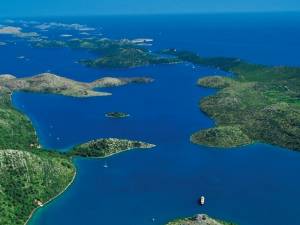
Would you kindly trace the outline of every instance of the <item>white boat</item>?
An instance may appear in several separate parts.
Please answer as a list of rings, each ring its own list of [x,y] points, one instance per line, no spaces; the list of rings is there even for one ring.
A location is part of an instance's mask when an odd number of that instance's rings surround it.
[[[200,198],[200,205],[204,205],[205,203],[205,198],[206,197],[202,196]]]
[[[108,168],[108,166],[106,162],[103,166],[104,168]]]

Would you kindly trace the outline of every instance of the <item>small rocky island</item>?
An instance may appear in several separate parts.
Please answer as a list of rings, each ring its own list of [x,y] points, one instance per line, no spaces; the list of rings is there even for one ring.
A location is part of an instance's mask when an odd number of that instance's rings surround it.
[[[131,116],[127,113],[121,112],[109,112],[105,114],[106,117],[111,118],[117,118],[115,119],[121,118],[125,118]]]
[[[212,218],[205,214],[199,214],[195,216],[187,218],[179,219],[172,221],[166,224],[167,225],[236,225],[230,222],[227,222],[215,219]]]
[[[109,138],[100,139],[94,140],[93,140],[84,144],[82,144],[75,146],[69,153],[68,151],[68,155],[73,156],[94,157],[106,157],[122,152],[129,150],[136,149],[148,149],[153,148],[156,146],[154,144],[150,144],[145,142],[128,140],[126,139]]]

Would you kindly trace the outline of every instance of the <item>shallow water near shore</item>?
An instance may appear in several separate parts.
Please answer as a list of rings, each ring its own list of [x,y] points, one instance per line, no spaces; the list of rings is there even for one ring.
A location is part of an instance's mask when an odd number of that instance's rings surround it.
[[[217,218],[229,220],[242,225],[251,225],[282,224],[293,225],[300,224],[298,203],[300,199],[300,182],[298,174],[300,170],[300,153],[264,144],[259,144],[233,149],[216,149],[193,145],[189,141],[189,136],[199,129],[213,126],[214,122],[201,112],[198,107],[199,98],[215,93],[215,90],[196,87],[196,80],[202,76],[222,73],[212,69],[183,64],[154,66],[125,70],[98,70],[84,67],[73,62],[90,55],[84,52],[65,49],[30,49],[25,45],[19,45],[15,54],[25,54],[31,61],[14,63],[10,47],[5,47],[9,54],[1,73],[11,73],[21,76],[28,76],[51,69],[52,72],[81,81],[90,81],[105,75],[132,76],[152,76],[156,82],[149,84],[134,84],[122,87],[105,89],[113,94],[112,96],[83,99],[46,94],[16,93],[12,96],[14,105],[29,116],[37,130],[40,141],[44,147],[64,151],[76,144],[103,137],[115,137],[146,141],[157,145],[155,149],[129,151],[104,159],[91,159],[75,158],[74,162],[77,168],[77,176],[73,184],[67,191],[52,202],[36,212],[31,220],[29,225],[100,225],[138,225],[163,224],[172,219],[197,213],[206,213]],[[180,49],[190,49],[208,55],[237,56],[257,63],[272,64],[300,65],[300,49],[300,16],[293,15],[251,16],[238,18],[243,15],[203,16],[179,16],[168,19],[164,17],[136,17],[74,18],[60,19],[64,22],[80,22],[87,23],[91,26],[101,26],[108,37],[119,38],[130,38],[147,37],[156,39],[153,48],[176,47]],[[120,111],[130,113],[130,117],[117,120],[105,117],[105,112]],[[201,194],[206,196],[206,204],[202,208],[196,203]],[[108,168],[102,167],[107,162]]]

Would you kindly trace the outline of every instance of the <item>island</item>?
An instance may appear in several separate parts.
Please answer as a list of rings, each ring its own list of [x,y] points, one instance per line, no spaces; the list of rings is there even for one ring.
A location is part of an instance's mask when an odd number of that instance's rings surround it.
[[[109,112],[105,114],[106,117],[111,118],[125,118],[131,116],[127,113],[121,112]]]
[[[97,157],[105,157],[113,155],[117,153],[123,152],[128,150],[137,149],[148,149],[153,148],[156,146],[153,144],[151,144],[139,141],[135,141],[124,139],[110,138],[102,139],[93,140],[84,144],[81,144],[76,146],[70,151],[67,154],[71,156]]]
[[[223,221],[216,219],[214,219],[205,214],[198,214],[198,215],[191,217],[180,219],[175,220],[168,223],[165,225],[236,225],[236,224],[229,222]]]
[[[198,85],[204,87],[217,89],[216,94],[203,98],[200,102],[199,106],[203,112],[215,120],[217,127],[202,130],[192,135],[190,140],[194,143],[214,147],[235,147],[249,144],[259,142],[275,145],[293,150],[300,150],[300,67],[276,66],[270,66],[254,64],[235,58],[213,57],[214,58],[203,57],[194,53],[186,51],[179,51],[175,49],[167,49],[162,51],[165,54],[170,54],[184,61],[215,68],[229,73],[229,76],[221,76],[215,75],[202,78],[198,80]]]
[[[155,146],[144,142],[118,139],[100,139],[76,146],[67,153],[62,153],[49,149],[43,149],[39,144],[35,129],[28,117],[18,110],[13,107],[11,101],[11,96],[14,91],[24,91],[59,94],[76,97],[102,96],[106,94],[92,90],[92,88],[124,85],[133,82],[141,83],[146,82],[151,82],[153,79],[135,78],[103,78],[90,83],[84,83],[72,80],[52,74],[41,74],[36,76],[24,78],[17,78],[11,74],[0,75],[0,178],[1,182],[0,189],[0,224],[11,225],[23,225],[27,223],[34,212],[37,208],[42,207],[62,193],[71,185],[76,175],[76,169],[72,161],[73,157],[80,156],[107,157],[127,150],[139,148],[151,148]]]
[[[89,83],[81,82],[72,80],[64,77],[49,73],[45,73],[34,76],[22,78],[17,78],[12,75],[6,74],[0,76],[0,87],[6,88],[12,92],[15,91],[21,91],[34,92],[47,93],[58,94],[75,97],[83,97],[104,96],[111,95],[111,93],[96,91],[95,89],[107,87],[113,87],[125,85],[131,83],[148,83],[153,82],[153,78],[143,77],[121,78],[109,77],[105,77],[94,81]]]
[[[47,40],[41,39],[33,41],[32,44],[34,47],[43,48],[57,48],[66,47],[74,49],[82,49],[87,50],[93,53],[97,57],[93,59],[85,59],[78,61],[85,65],[90,67],[103,68],[127,68],[161,64],[171,64],[179,62],[178,58],[151,52],[150,50],[140,45],[140,42],[135,40],[122,39],[120,40],[113,40],[105,38],[75,38],[68,41],[54,40]]]

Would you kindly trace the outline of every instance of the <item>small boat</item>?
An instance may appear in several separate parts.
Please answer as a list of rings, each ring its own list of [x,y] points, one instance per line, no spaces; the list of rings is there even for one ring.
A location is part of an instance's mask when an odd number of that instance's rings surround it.
[[[108,168],[108,166],[106,162],[103,166],[104,168]]]
[[[200,205],[204,205],[205,203],[205,197],[203,196],[201,196],[199,201]]]

